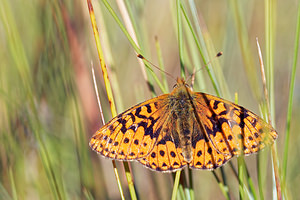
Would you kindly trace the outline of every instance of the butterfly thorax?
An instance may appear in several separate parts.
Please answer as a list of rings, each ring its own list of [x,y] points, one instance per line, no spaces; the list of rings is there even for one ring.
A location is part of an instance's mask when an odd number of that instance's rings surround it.
[[[194,110],[193,105],[192,92],[188,85],[182,79],[178,79],[177,84],[174,89],[170,94],[168,98],[171,112],[170,113],[170,117],[172,117],[174,125],[174,129],[171,133],[171,137],[176,141],[177,139],[179,147],[182,149],[182,154],[185,161],[189,163],[193,159],[192,152],[192,137],[193,129],[192,131],[193,116]]]

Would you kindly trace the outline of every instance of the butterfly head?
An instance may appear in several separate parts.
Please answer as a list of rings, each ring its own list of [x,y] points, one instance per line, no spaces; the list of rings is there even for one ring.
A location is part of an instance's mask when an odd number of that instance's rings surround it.
[[[177,82],[173,87],[173,89],[186,88],[190,90],[192,90],[192,89],[188,83],[187,84],[185,80],[184,79],[184,78],[177,77],[179,78],[177,78]]]

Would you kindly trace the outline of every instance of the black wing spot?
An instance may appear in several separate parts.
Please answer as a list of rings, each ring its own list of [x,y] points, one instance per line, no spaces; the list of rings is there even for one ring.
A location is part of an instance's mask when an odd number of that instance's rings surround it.
[[[115,127],[112,125],[110,127],[109,125],[109,129],[112,133],[113,132]]]
[[[122,125],[121,129],[120,129],[122,133],[125,133],[127,130],[126,125],[127,121],[124,119],[121,118],[116,121],[120,124],[122,124]]]
[[[151,138],[152,139],[158,137],[158,136],[160,132],[162,127],[161,127],[154,132],[153,127],[156,123],[158,119],[159,121],[159,117],[158,116],[155,120],[153,117],[149,117],[148,120],[152,121],[149,123],[150,125],[151,126],[147,127],[148,125],[149,124],[145,122],[141,122],[140,121],[139,126],[143,126],[144,128],[145,136],[149,135]]]
[[[118,146],[119,142],[117,141],[115,142],[114,143],[113,145],[115,146]]]
[[[198,166],[202,165],[202,163],[198,161],[196,164],[196,166]]]
[[[157,110],[158,108],[158,103],[156,102],[154,102],[154,105]]]
[[[126,126],[122,124],[122,125],[121,129],[120,129],[123,134],[124,134],[127,130]]]
[[[147,112],[150,113],[152,112],[151,106],[149,104],[145,104],[147,105],[143,105],[147,108]]]
[[[135,139],[134,142],[135,145],[138,145],[139,144],[139,140],[137,139]]]
[[[124,140],[124,142],[125,144],[129,142],[129,138],[126,137]]]
[[[173,151],[171,151],[170,154],[174,159],[176,156],[175,152]]]
[[[199,158],[202,154],[202,151],[200,149],[197,153],[197,155]]]
[[[152,152],[151,155],[152,158],[155,158],[156,157],[156,153],[154,152]]]
[[[163,150],[160,150],[160,154],[162,157],[166,154],[165,153]]]
[[[135,123],[135,119],[136,120],[134,115],[132,113],[128,113],[128,114],[131,118],[133,123],[134,121]]]
[[[142,115],[140,114],[141,110],[141,107],[138,107],[136,110],[136,114],[135,112],[136,117],[146,119],[147,117],[148,116]]]
[[[232,135],[229,135],[228,138],[229,142],[230,141],[233,139]]]
[[[219,114],[220,116],[225,115],[228,113],[227,110],[225,110],[220,113]]]
[[[217,109],[218,107],[219,101],[214,101],[213,109]]]
[[[135,156],[135,154],[136,153],[132,152],[128,155],[131,156]]]
[[[212,148],[210,146],[207,151],[210,155],[212,152]]]

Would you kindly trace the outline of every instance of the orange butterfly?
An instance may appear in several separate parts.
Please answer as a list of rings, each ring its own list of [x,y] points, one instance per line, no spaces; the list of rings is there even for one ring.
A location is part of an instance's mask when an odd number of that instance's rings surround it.
[[[191,168],[200,169],[207,169],[211,170],[221,166],[234,156],[243,154],[248,155],[254,153],[263,148],[268,144],[272,144],[277,137],[277,134],[273,127],[252,112],[240,106],[233,103],[214,96],[198,92],[193,92],[183,79],[178,78],[176,86],[170,94],[165,94],[151,99],[132,107],[115,117],[95,133],[90,142],[90,147],[95,151],[106,157],[124,161],[137,160],[145,166],[153,170],[165,172],[175,171],[181,169],[187,165]]]

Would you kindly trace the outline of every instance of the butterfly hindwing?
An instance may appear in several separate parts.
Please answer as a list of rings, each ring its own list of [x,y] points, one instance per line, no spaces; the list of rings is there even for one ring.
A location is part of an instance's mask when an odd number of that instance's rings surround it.
[[[165,112],[160,120],[164,122],[161,128],[161,132],[155,145],[153,149],[149,155],[144,158],[139,160],[140,163],[151,169],[156,171],[169,172],[175,171],[182,168],[186,166],[187,164],[182,155],[182,150],[179,144],[179,134],[177,128],[177,121],[173,118],[169,116],[171,116],[170,112]]]
[[[193,124],[192,146],[193,152],[193,159],[191,163],[189,163],[189,167],[191,168],[202,169],[206,169],[211,170],[216,168],[222,165],[228,161],[232,156],[231,154],[225,155],[217,151],[216,149],[208,137],[204,134],[204,130],[202,130],[201,125],[195,120]]]

